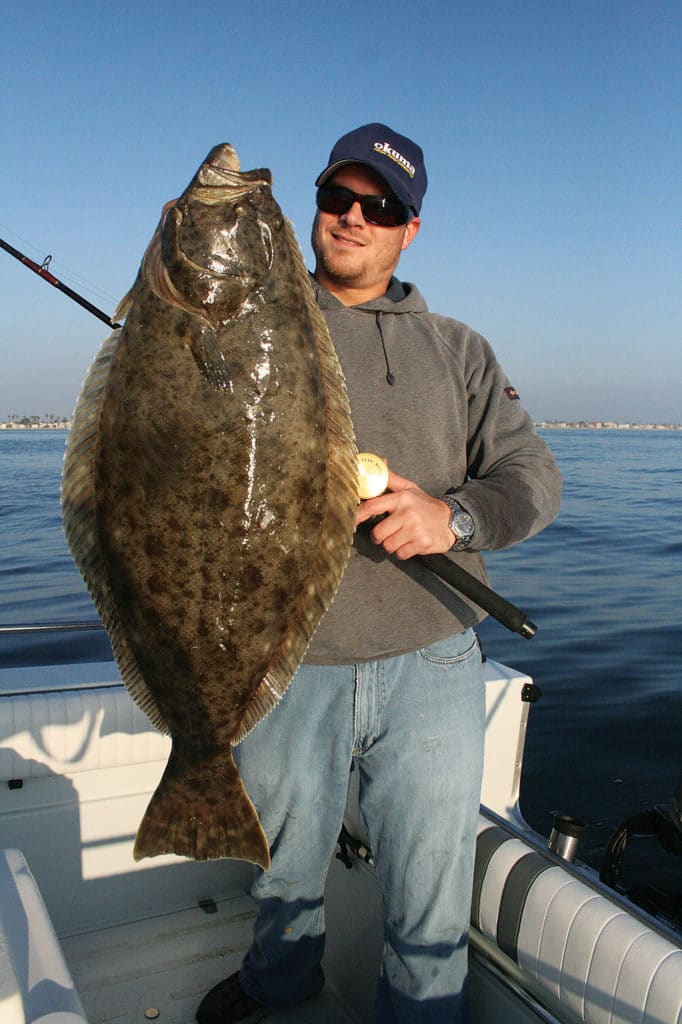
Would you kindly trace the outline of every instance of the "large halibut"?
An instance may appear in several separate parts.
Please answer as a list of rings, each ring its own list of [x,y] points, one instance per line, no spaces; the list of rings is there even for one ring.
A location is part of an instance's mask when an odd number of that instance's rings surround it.
[[[137,832],[135,858],[172,852],[198,859],[233,856],[269,867],[268,843],[233,761],[231,749],[280,701],[343,574],[352,542],[357,495],[357,455],[344,379],[292,230],[272,196],[269,170],[241,172],[235,150],[227,144],[214,147],[181,197],[166,208],[132,288],[117,311],[126,323],[105,341],[83,384],[67,445],[62,486],[63,521],[67,540],[108,632],[123,680],[152,722],[172,735],[168,765]]]

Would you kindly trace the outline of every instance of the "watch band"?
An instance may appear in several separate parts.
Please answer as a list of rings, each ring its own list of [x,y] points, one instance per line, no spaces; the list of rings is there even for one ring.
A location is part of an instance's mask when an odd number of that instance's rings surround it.
[[[467,547],[473,538],[475,531],[475,523],[470,515],[452,495],[445,495],[442,499],[450,510],[450,519],[448,525],[451,530],[455,534],[456,540],[450,550],[461,550]]]

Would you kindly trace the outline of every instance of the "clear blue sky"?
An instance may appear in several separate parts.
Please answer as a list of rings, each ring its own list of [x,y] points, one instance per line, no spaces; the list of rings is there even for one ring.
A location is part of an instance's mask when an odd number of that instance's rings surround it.
[[[660,0],[546,0],[440,3],[399,0],[338,4],[201,2],[2,0],[0,123],[0,236],[39,262],[51,253],[53,273],[110,313],[131,283],[164,201],[178,194],[214,143],[233,142],[245,167],[270,166],[275,177],[275,195],[294,224],[308,261],[314,180],[338,135],[367,121],[382,120],[419,141],[425,151],[430,181],[420,235],[401,264],[400,276],[417,283],[433,310],[462,319],[487,336],[534,418],[682,421],[682,386],[680,217],[682,74],[682,4]],[[70,414],[84,373],[108,329],[0,250],[0,418],[16,414]]]

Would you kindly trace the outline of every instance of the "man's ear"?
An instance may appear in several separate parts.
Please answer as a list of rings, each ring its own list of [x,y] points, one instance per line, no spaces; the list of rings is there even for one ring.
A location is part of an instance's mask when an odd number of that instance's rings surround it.
[[[406,226],[403,241],[401,247],[401,251],[405,251],[408,247],[420,229],[421,221],[419,217],[414,217]]]

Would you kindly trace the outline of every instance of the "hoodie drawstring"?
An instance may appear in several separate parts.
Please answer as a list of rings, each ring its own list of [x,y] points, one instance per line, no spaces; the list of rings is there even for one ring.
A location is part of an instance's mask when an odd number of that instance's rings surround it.
[[[382,311],[376,311],[376,321],[380,337],[387,371],[386,376],[386,380],[389,385],[394,385],[396,379],[390,367],[382,325]]]

